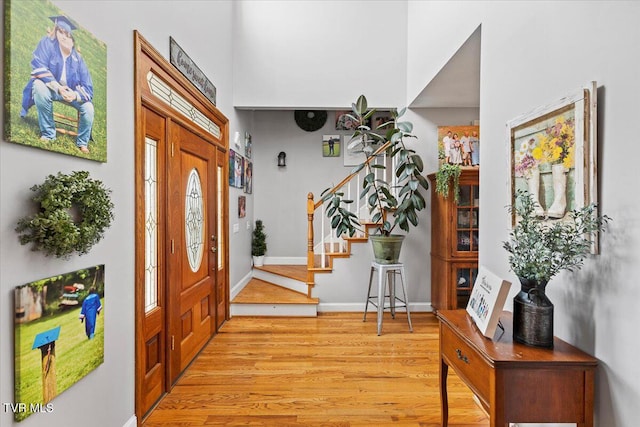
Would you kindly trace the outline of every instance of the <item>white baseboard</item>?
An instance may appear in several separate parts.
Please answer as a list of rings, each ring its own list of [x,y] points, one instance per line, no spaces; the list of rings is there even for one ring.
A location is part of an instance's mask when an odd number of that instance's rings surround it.
[[[230,309],[230,313],[231,317],[240,316],[265,316],[288,317],[317,317],[316,304],[231,304]]]
[[[320,302],[318,305],[318,312],[364,312],[364,302],[354,303],[326,303]],[[431,312],[433,311],[430,303],[426,302],[427,303],[410,303],[409,308],[411,313],[418,312]],[[398,311],[404,311],[401,307]]]
[[[307,265],[307,257],[265,257],[264,261],[265,265]]]
[[[253,276],[251,271],[246,275],[237,283],[230,289],[230,299],[228,300],[232,301],[249,282]]]
[[[137,419],[135,415],[134,415],[122,426],[125,427],[137,427]]]

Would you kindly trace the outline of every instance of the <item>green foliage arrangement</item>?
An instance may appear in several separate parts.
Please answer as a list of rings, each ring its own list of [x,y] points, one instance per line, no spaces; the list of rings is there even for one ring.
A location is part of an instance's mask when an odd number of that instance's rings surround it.
[[[596,205],[592,204],[570,212],[571,219],[566,221],[557,221],[550,223],[534,214],[535,203],[533,197],[525,190],[518,190],[516,208],[510,207],[520,219],[510,233],[510,240],[503,243],[503,247],[510,253],[509,258],[511,269],[518,277],[546,282],[562,270],[569,270],[580,269],[586,257],[591,251],[593,234],[604,230],[608,222],[611,218],[607,216],[597,216]]]
[[[436,173],[436,193],[446,198],[450,197],[449,196],[450,184],[453,183],[454,202],[459,203],[459,180],[461,173],[461,167],[460,165],[444,163],[440,167]]]
[[[370,161],[366,161],[355,167],[351,173],[357,173],[363,169],[367,170],[359,197],[367,202],[374,223],[378,223],[377,232],[384,236],[389,236],[396,226],[408,233],[411,225],[418,226],[417,212],[426,207],[425,197],[421,193],[421,189],[428,190],[428,181],[421,174],[423,170],[423,161],[417,153],[405,145],[404,138],[416,138],[412,135],[413,123],[406,121],[399,121],[407,109],[390,111],[391,121],[381,124],[374,130],[364,124],[377,110],[369,109],[366,97],[362,94],[352,106],[350,117],[353,121],[360,124],[354,133],[347,148],[364,153],[368,160],[375,154],[375,145],[380,146],[390,142],[387,152],[389,158],[397,157],[396,167],[393,172],[397,178],[396,186],[399,191],[395,197],[391,182],[376,178],[375,169],[385,169],[384,165],[377,165]],[[330,193],[328,188],[322,194],[323,201],[328,202],[327,215],[330,219],[332,228],[336,229],[337,235],[347,234],[353,236],[359,225],[357,216],[341,206],[353,202],[353,200],[345,200],[342,192]],[[386,131],[383,135],[380,130]]]
[[[46,256],[53,256],[67,259],[75,252],[81,255],[88,253],[92,246],[102,239],[104,232],[112,223],[114,206],[110,198],[111,190],[105,188],[101,181],[90,179],[88,171],[75,171],[68,175],[59,173],[55,176],[50,174],[42,185],[35,185],[30,189],[36,193],[31,199],[40,206],[40,211],[34,215],[28,216],[19,220],[17,228],[21,244],[33,243],[32,250],[44,252]]]
[[[252,256],[264,256],[266,252],[267,248],[266,239],[266,235],[264,232],[264,228],[263,221],[258,219],[255,224],[255,227],[252,233]]]

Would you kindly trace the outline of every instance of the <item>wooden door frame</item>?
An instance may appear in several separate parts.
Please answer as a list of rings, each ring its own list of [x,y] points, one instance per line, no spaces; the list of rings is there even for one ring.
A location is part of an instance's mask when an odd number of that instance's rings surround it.
[[[144,341],[141,337],[144,316],[145,284],[145,229],[144,212],[145,208],[144,185],[144,162],[145,132],[143,107],[179,123],[215,146],[220,151],[226,154],[229,148],[228,141],[229,126],[228,119],[154,48],[136,31],[134,31],[134,101],[135,127],[135,275],[134,279],[135,293],[135,411],[139,425],[148,411],[142,408],[142,378],[144,374]],[[201,113],[220,127],[220,138],[216,138],[189,119],[150,93],[145,75],[151,70],[177,93],[186,99]],[[225,320],[229,320],[229,297],[228,286],[229,282],[228,183],[228,166],[223,168],[223,182],[217,184],[222,186],[223,214],[223,229],[224,251],[223,261],[225,273],[224,278],[227,289],[225,306],[226,310]],[[165,395],[171,388],[168,365],[165,361]],[[164,254],[169,249],[166,240],[158,242],[158,254]],[[167,318],[165,313],[165,352],[169,346]],[[166,280],[159,284],[160,291],[168,296]],[[168,208],[165,201],[164,205],[159,206],[160,215],[166,216]],[[157,155],[167,156],[165,152]],[[165,151],[170,150],[167,146]]]

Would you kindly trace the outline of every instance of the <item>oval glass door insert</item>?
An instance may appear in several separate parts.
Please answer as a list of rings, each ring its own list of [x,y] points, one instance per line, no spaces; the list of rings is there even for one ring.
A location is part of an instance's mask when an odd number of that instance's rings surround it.
[[[187,258],[191,269],[194,273],[198,271],[202,262],[204,246],[204,222],[203,203],[202,188],[200,178],[198,171],[195,168],[191,170],[188,178],[185,195],[185,230]]]

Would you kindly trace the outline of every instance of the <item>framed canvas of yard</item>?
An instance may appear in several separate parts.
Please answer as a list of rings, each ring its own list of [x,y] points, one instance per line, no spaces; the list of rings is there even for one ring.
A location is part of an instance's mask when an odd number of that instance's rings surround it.
[[[106,45],[48,0],[27,1],[5,0],[5,52],[4,63],[5,137],[7,141],[102,162],[107,162],[107,50]]]
[[[590,84],[546,105],[541,106],[508,122],[507,127],[510,161],[511,205],[516,206],[516,191],[525,190],[534,198],[535,214],[547,221],[571,221],[569,212],[597,202],[597,119],[597,86],[595,81]],[[514,213],[511,218],[514,226],[519,220]]]
[[[15,418],[18,422],[35,412],[46,412],[51,406],[49,402],[94,370],[104,362],[104,317],[105,271],[104,264],[54,276],[16,287],[14,291],[15,371],[15,401],[26,404],[25,411],[15,411]]]

